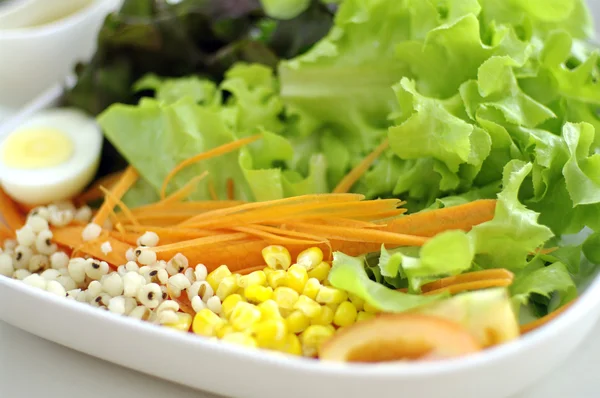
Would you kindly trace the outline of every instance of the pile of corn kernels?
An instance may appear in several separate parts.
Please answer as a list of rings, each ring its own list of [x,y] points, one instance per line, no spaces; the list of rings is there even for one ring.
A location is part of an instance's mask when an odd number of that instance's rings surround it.
[[[159,245],[159,238],[154,232],[147,232],[138,238],[138,248],[128,251],[123,263],[114,270],[105,262],[90,258],[71,258],[54,244],[50,226],[63,227],[74,220],[89,223],[93,212],[87,207],[76,209],[72,204],[62,204],[35,208],[29,215],[25,226],[16,232],[16,241],[6,241],[0,255],[0,274],[18,279],[29,285],[59,296],[94,306],[118,314],[248,347],[263,348],[289,354],[317,357],[320,346],[342,328],[373,317],[378,311],[359,298],[330,286],[327,280],[331,265],[323,259],[323,252],[317,247],[300,252],[294,264],[288,250],[281,246],[267,246],[262,252],[266,267],[246,275],[234,274],[224,264],[209,273],[203,264],[192,265],[184,255],[178,254],[168,261],[157,260],[155,252],[146,249]],[[84,239],[89,240],[99,236],[100,227],[94,224],[87,224]],[[194,315],[182,311],[179,303],[185,301],[190,303]],[[105,253],[113,250],[106,241],[101,247]]]

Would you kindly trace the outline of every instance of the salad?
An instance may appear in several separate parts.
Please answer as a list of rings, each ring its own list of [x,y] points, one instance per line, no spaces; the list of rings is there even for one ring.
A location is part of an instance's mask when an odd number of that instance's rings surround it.
[[[421,361],[468,355],[511,341],[546,324],[569,307],[597,270],[600,259],[600,138],[600,53],[593,42],[593,24],[584,0],[353,0],[125,1],[120,11],[108,16],[98,38],[98,49],[91,62],[76,66],[77,84],[65,90],[61,106],[38,113],[15,129],[0,145],[0,207],[5,224],[1,226],[0,273],[56,295],[115,313],[207,338],[267,351],[344,362]]]

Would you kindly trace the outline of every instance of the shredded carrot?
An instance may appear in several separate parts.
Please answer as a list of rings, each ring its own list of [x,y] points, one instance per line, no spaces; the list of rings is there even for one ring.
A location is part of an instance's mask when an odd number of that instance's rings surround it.
[[[74,203],[79,206],[85,205],[86,203],[103,198],[103,194],[100,188],[102,186],[111,189],[122,177],[124,171],[120,171],[108,175],[103,177],[99,179],[89,188],[74,199]]]
[[[372,164],[389,146],[388,139],[385,139],[377,148],[367,156],[352,170],[340,181],[333,191],[333,193],[344,193],[349,191],[352,187],[366,172]]]
[[[237,274],[243,275],[247,275],[253,272],[258,271],[262,271],[262,270],[267,267],[265,265],[261,265],[261,266],[248,267],[248,268],[241,269],[236,271]]]
[[[15,232],[2,223],[0,223],[0,244],[4,242],[5,240],[14,238],[15,236]]]
[[[191,217],[205,212],[237,206],[248,203],[241,201],[232,201],[224,200],[218,201],[207,200],[203,201],[175,202],[164,204],[159,204],[159,202],[153,204],[142,206],[132,209],[133,214],[145,214],[149,212],[157,211],[177,213],[186,213]]]
[[[99,238],[89,241],[83,241],[82,234],[84,227],[77,226],[75,227],[66,227],[53,230],[53,241],[62,246],[68,247],[78,253],[82,253],[102,261],[105,261],[114,267],[122,264],[126,257],[127,250],[134,247],[113,237],[107,231],[103,231]],[[111,245],[112,251],[108,253],[101,252],[101,244],[108,241]]]
[[[455,294],[466,291],[471,291],[484,289],[496,287],[504,287],[512,285],[512,279],[500,278],[498,279],[487,279],[455,284],[441,288],[427,291],[424,295],[433,295],[441,293],[446,293]]]
[[[24,213],[22,213],[16,203],[0,188],[0,214],[9,227],[13,232],[12,236],[14,236],[14,233],[24,225],[26,221],[26,217]]]
[[[358,242],[376,242],[380,244],[389,244],[399,246],[421,246],[429,240],[427,237],[423,237],[369,229],[362,229],[341,227],[325,225],[318,226],[319,235],[331,239],[335,239]],[[297,223],[287,223],[286,228],[301,232],[306,232],[315,231],[315,226],[311,224]]]
[[[229,234],[223,234],[182,241],[175,243],[154,247],[149,249],[157,253],[158,257],[164,260],[168,260],[180,251],[184,255],[191,250],[196,251],[203,247],[215,245],[222,243],[242,240],[248,238],[248,234],[244,233],[231,233]]]
[[[114,196],[113,193],[109,191],[104,187],[100,187],[103,193],[105,194],[106,198],[111,200],[117,205],[118,205],[122,212],[132,225],[139,225],[139,223],[127,205],[120,199]]]
[[[254,210],[265,208],[269,208],[273,211],[277,211],[281,207],[299,203],[306,205],[313,203],[353,202],[363,200],[365,196],[357,194],[315,194],[311,195],[296,196],[282,199],[268,201],[247,203],[236,206],[227,207],[200,214],[181,224],[182,225],[191,225],[199,221],[208,220],[219,218],[229,215]]]
[[[217,193],[215,187],[213,180],[209,180],[208,182],[208,186],[209,194],[212,200],[215,201],[219,201],[219,198]]]
[[[234,181],[232,178],[228,178],[227,181],[227,196],[228,200],[234,200],[235,196],[235,190]]]
[[[204,172],[188,181],[184,186],[172,194],[158,202],[154,205],[159,206],[181,201],[188,197],[194,190],[197,187],[198,183],[207,177],[209,173],[205,170]]]
[[[110,210],[111,210],[116,206],[115,198],[120,200],[127,191],[138,179],[138,174],[133,167],[129,166],[123,174],[118,182],[114,185],[111,196],[107,197],[93,219],[93,223],[102,226],[108,218]]]
[[[167,188],[169,183],[176,174],[185,168],[200,161],[208,159],[231,152],[239,148],[256,141],[263,136],[259,134],[247,138],[239,139],[234,141],[199,154],[183,161],[170,171],[163,183],[161,190],[161,199],[165,199]]]
[[[443,278],[426,284],[421,287],[422,293],[445,288],[453,285],[486,280],[491,280],[504,279],[512,281],[514,277],[513,273],[505,269],[490,269],[486,270],[470,272],[454,276]]]
[[[545,325],[563,313],[575,303],[576,299],[575,299],[543,317],[536,320],[528,323],[521,326],[520,329],[521,334],[525,334],[537,329]]]
[[[178,296],[175,295],[167,285],[167,293],[172,300],[176,301],[179,305],[180,309],[184,312],[192,316],[196,315],[194,311],[190,301],[186,294],[181,294]]]
[[[235,231],[246,233],[251,236],[255,236],[261,238],[268,244],[286,245],[295,244],[300,245],[304,244],[307,245],[323,243],[327,240],[321,239],[317,241],[313,240],[299,239],[290,238],[278,235],[273,233],[258,229],[253,226],[249,226],[247,227],[235,227],[231,229]]]
[[[478,200],[466,204],[434,210],[420,212],[386,221],[386,231],[422,236],[431,237],[441,232],[449,230],[463,230],[467,231],[471,230],[474,226],[493,219],[496,205],[496,200]]]

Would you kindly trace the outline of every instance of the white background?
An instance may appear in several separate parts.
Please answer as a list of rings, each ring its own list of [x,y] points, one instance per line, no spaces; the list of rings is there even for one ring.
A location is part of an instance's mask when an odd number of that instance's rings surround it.
[[[0,398],[138,398],[216,398],[215,395],[195,391],[134,372],[126,369],[76,352],[38,338],[0,322]],[[600,322],[589,337],[576,352],[558,369],[530,389],[512,398],[593,398],[600,397],[600,379],[598,373],[600,366]],[[600,19],[600,0],[589,0],[598,21]],[[175,361],[164,366],[177,366]],[[0,120],[4,113],[0,108]],[[0,305],[11,305],[11,303],[0,303]],[[200,365],[203,359],[197,358]],[[203,377],[200,371],[197,377]]]

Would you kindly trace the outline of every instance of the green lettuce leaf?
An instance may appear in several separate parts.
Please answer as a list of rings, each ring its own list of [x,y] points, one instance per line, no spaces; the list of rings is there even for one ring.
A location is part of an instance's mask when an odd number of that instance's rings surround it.
[[[447,296],[445,295],[432,295],[426,296],[409,294],[390,289],[370,279],[365,270],[364,257],[352,257],[339,252],[335,252],[332,267],[328,279],[332,286],[346,291],[355,295],[361,298],[374,307],[384,312],[397,313],[402,312],[422,306],[437,301]]]
[[[475,242],[476,262],[486,268],[506,268],[512,270],[526,267],[528,255],[544,245],[546,241],[554,236],[551,230],[547,227],[538,223],[539,215],[519,202],[519,190],[527,176],[531,173],[532,164],[516,160],[512,160],[504,169],[503,191],[498,195],[498,200],[495,211],[494,219],[474,227],[470,233]]]
[[[577,289],[574,282],[565,265],[559,261],[546,266],[540,262],[534,261],[531,265],[526,268],[520,273],[516,275],[513,283],[510,288],[513,299],[517,302],[524,305],[529,304],[532,294],[536,294],[549,299],[553,293],[560,294],[560,305],[567,303],[577,296]]]

